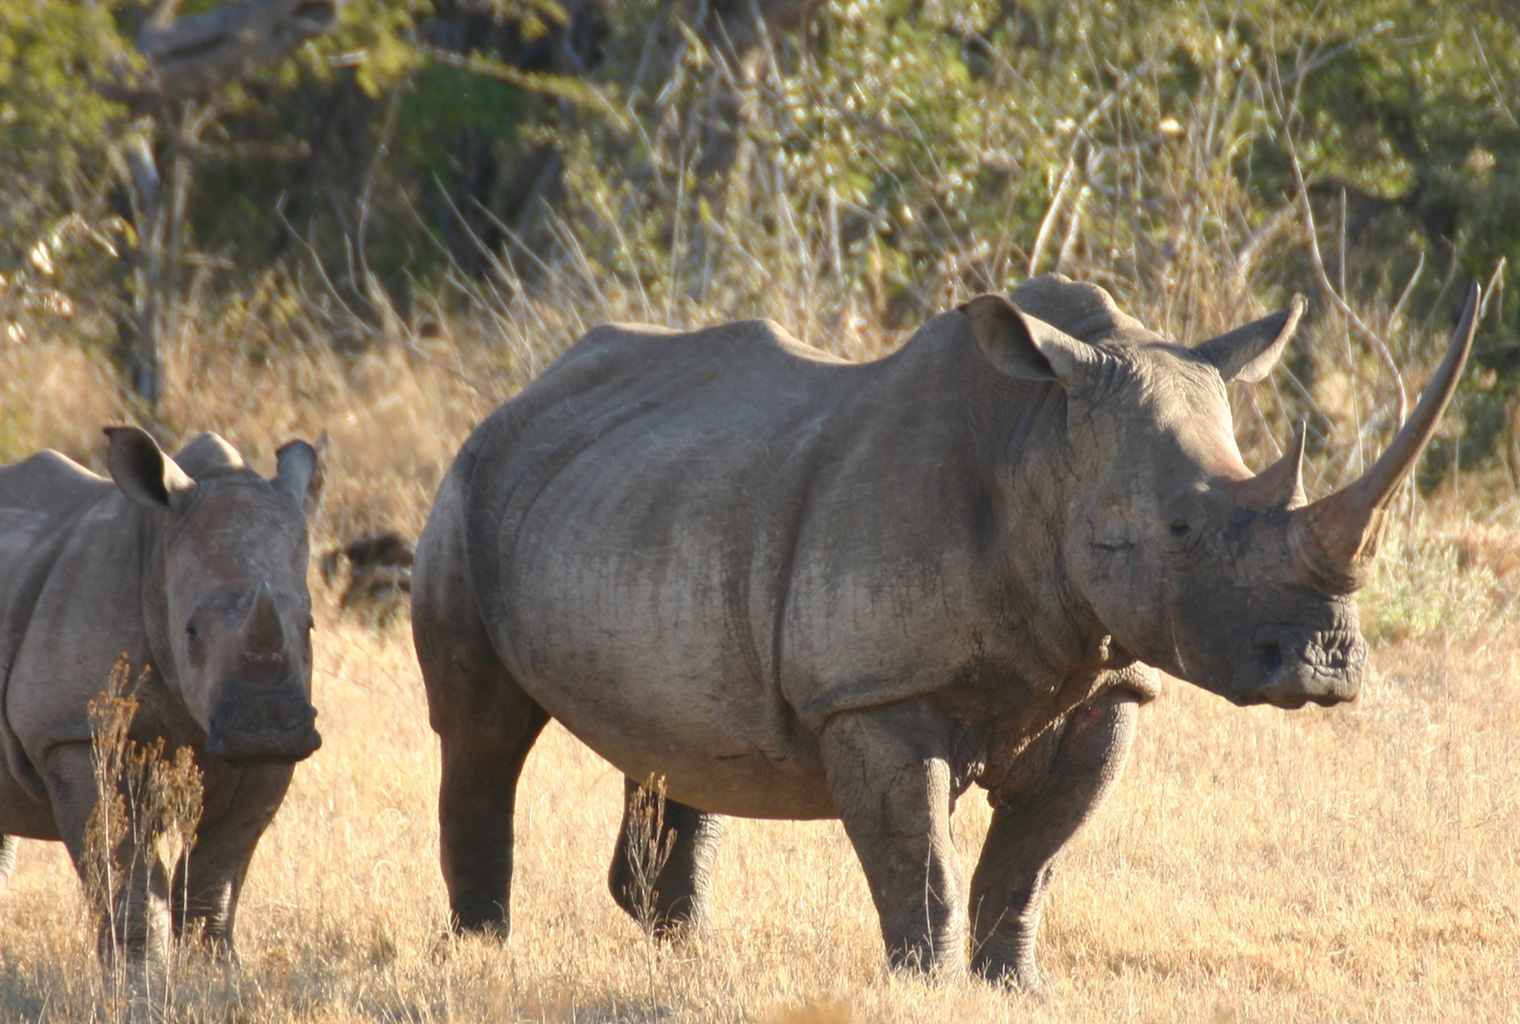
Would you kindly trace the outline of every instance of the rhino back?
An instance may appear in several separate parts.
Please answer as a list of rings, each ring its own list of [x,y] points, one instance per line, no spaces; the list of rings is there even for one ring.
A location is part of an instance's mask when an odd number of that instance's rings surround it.
[[[113,488],[110,482],[90,472],[58,452],[46,450],[13,465],[0,467],[0,609],[9,608],[27,573],[28,565],[38,560],[51,538],[66,528],[80,510],[102,499]]]
[[[0,824],[19,834],[45,833],[53,826],[42,800],[41,783],[27,750],[29,725],[40,717],[55,717],[62,711],[65,673],[42,679],[26,668],[22,651],[32,643],[39,605],[68,549],[75,525],[112,492],[114,485],[54,451],[42,451],[17,464],[0,468],[0,710],[0,791],[0,817],[11,820]],[[104,675],[96,680],[92,694],[104,686]],[[83,704],[72,713],[83,724]],[[88,632],[89,619],[78,624]]]
[[[630,775],[660,770],[678,799],[736,813],[801,816],[830,814],[818,762],[815,727],[798,714],[840,689],[882,703],[943,684],[976,621],[989,615],[975,553],[993,534],[973,463],[984,454],[971,437],[964,345],[932,335],[875,364],[843,364],[812,353],[769,324],[751,322],[682,335],[605,331],[589,338],[483,426],[464,451],[475,467],[469,486],[467,530],[472,583],[493,641],[510,671],[547,710]],[[771,789],[754,784],[767,771],[777,776]]]

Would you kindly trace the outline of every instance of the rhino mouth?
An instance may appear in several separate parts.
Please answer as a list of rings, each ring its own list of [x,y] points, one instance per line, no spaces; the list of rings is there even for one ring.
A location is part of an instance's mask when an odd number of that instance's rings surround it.
[[[1359,691],[1366,660],[1366,644],[1358,634],[1339,629],[1306,631],[1287,627],[1266,627],[1256,632],[1252,639],[1252,654],[1237,671],[1230,699],[1241,706],[1266,704],[1285,709],[1299,709],[1310,703],[1328,706],[1354,700]]]
[[[241,703],[233,707],[222,707],[213,715],[206,745],[206,752],[236,766],[259,764],[291,764],[304,760],[320,748],[322,739],[315,727],[316,710],[308,701],[287,699]]]

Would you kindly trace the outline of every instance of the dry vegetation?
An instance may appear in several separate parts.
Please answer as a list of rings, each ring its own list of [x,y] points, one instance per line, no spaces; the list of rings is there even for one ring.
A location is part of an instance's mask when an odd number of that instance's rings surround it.
[[[1374,676],[1355,705],[1331,710],[1242,710],[1178,682],[1142,714],[1141,738],[1122,784],[1061,865],[1041,941],[1043,961],[1060,992],[1045,1005],[977,983],[939,985],[886,973],[865,881],[838,825],[733,821],[718,863],[719,907],[711,933],[669,949],[656,947],[614,906],[603,881],[619,823],[619,774],[555,726],[540,740],[521,783],[512,944],[449,938],[435,831],[437,756],[405,621],[377,626],[337,611],[336,595],[313,576],[319,623],[315,688],[326,745],[306,764],[256,856],[239,921],[240,970],[191,960],[175,968],[167,1018],[179,1021],[755,1021],[764,1024],[853,1024],[868,1021],[1375,1021],[1512,1019],[1520,993],[1520,648],[1507,631],[1517,584],[1514,511],[1496,491],[1481,524],[1467,520],[1475,482],[1419,515],[1362,604],[1378,649]],[[161,438],[176,442],[205,427],[221,430],[269,470],[274,447],[290,435],[328,433],[326,506],[316,545],[386,527],[416,533],[448,458],[470,427],[588,321],[620,314],[677,320],[718,315],[597,295],[581,303],[493,299],[474,326],[438,317],[420,334],[397,320],[380,326],[357,355],[292,350],[251,318],[174,352]],[[85,898],[61,846],[28,842],[0,908],[0,1020],[112,1020],[126,1011],[105,997]],[[99,465],[98,423],[127,415],[108,371],[72,346],[37,339],[0,348],[0,445],[6,458],[51,444]],[[815,341],[859,357],[891,344],[854,323],[803,318],[799,308],[773,311]],[[964,858],[972,861],[989,814],[975,790],[962,799],[956,827]],[[1248,403],[1241,427],[1264,422]]]

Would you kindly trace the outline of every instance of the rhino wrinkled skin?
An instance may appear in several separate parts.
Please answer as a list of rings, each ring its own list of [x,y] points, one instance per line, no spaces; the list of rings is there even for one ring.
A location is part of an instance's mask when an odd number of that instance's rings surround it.
[[[457,928],[507,932],[516,779],[537,733],[552,716],[633,780],[665,776],[676,848],[655,885],[660,932],[704,918],[721,814],[788,819],[840,817],[865,871],[891,963],[956,974],[968,965],[986,978],[1039,989],[1033,946],[1052,860],[1108,789],[1128,751],[1138,705],[1155,695],[1157,668],[1242,704],[1330,705],[1356,697],[1367,657],[1351,594],[1365,581],[1390,496],[1433,431],[1471,346],[1475,293],[1434,382],[1388,452],[1351,487],[1308,505],[1301,485],[1302,429],[1277,464],[1253,475],[1234,441],[1226,381],[1260,381],[1286,347],[1304,303],[1189,349],[1169,343],[1118,310],[1106,291],[1051,275],[932,318],[899,351],[869,364],[847,363],[798,342],[769,321],[745,321],[687,333],[633,325],[597,327],[471,434],[442,485],[416,555],[413,632],[442,756],[441,861]],[[948,824],[956,798],[973,783],[986,789],[995,812],[967,894]],[[633,911],[625,828],[609,876],[615,899]]]
[[[306,516],[319,490],[316,452],[301,440],[279,449],[277,477],[263,479],[219,436],[203,433],[172,460],[140,428],[109,427],[109,481],[48,450],[0,470],[0,835],[0,875],[14,863],[16,837],[63,841],[79,867],[87,823],[96,800],[87,704],[102,691],[118,658],[130,665],[139,707],[129,738],[145,746],[162,737],[167,753],[189,746],[204,777],[204,812],[185,875],[171,881],[150,851],[126,850],[123,858],[150,858],[148,896],[131,892],[114,908],[116,941],[134,958],[161,956],[170,933],[188,930],[229,951],[239,892],[256,843],[280,805],[297,763],[320,745],[310,698],[311,649]],[[102,925],[102,952],[108,950],[109,927]]]

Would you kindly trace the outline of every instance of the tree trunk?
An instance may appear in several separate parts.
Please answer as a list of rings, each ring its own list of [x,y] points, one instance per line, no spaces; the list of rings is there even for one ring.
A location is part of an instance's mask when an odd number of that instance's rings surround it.
[[[176,18],[181,0],[159,0],[134,42],[142,62],[134,62],[121,55],[95,85],[100,93],[146,118],[146,124],[127,144],[124,155],[129,172],[137,242],[132,271],[131,313],[119,345],[123,367],[149,418],[156,414],[163,392],[163,345],[172,332],[178,308],[178,279],[183,247],[183,224],[192,182],[194,148],[216,114],[214,105],[203,101],[234,80],[281,59],[336,25],[343,0],[240,0],[199,15]],[[174,128],[166,175],[160,172],[161,156],[153,150],[154,130],[167,122]]]

